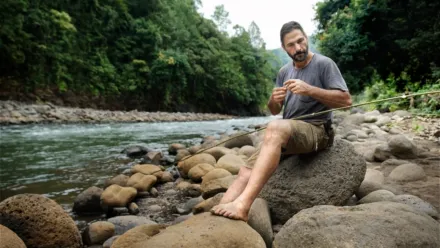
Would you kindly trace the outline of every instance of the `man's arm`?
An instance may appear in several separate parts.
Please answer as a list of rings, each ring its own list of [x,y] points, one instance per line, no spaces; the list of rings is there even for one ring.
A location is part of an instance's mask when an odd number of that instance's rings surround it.
[[[283,103],[286,95],[287,89],[286,87],[275,87],[272,92],[271,96],[267,105],[272,114],[275,115],[279,114],[281,112]]]
[[[279,103],[275,102],[272,98],[272,96],[269,100],[267,105],[272,115],[276,115],[280,113],[282,109],[282,105]]]
[[[308,84],[301,80],[297,79],[292,79],[285,82],[284,85],[287,85],[287,89],[291,91],[292,93],[302,95],[309,96],[317,100],[331,108],[334,108],[351,106],[352,103],[351,96],[348,91],[337,90],[335,89],[328,90],[316,87]]]

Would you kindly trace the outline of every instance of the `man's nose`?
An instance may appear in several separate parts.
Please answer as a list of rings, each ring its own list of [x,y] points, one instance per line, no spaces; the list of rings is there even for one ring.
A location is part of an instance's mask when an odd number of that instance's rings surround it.
[[[296,43],[294,47],[296,52],[301,51],[301,47],[300,44]]]

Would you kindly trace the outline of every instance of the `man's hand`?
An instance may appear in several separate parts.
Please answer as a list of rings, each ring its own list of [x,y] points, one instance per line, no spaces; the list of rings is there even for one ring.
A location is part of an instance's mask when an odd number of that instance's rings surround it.
[[[303,81],[298,79],[291,79],[284,82],[284,85],[287,89],[288,90],[295,94],[307,96],[310,96],[311,94],[312,89],[313,91],[312,86],[311,86]]]
[[[272,92],[271,98],[273,102],[278,104],[282,104],[285,98],[287,90],[286,87],[275,87]]]

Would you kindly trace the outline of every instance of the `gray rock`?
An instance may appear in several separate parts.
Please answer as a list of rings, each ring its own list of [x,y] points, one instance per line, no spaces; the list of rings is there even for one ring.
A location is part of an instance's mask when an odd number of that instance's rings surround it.
[[[145,217],[139,216],[117,216],[119,217],[115,217],[108,219],[108,222],[113,223],[115,226],[115,235],[121,235],[127,231],[137,226],[145,224],[157,224],[157,223]]]
[[[128,207],[128,211],[131,215],[135,215],[139,214],[140,211],[138,205],[136,203],[132,202],[133,203],[130,203]]]
[[[253,229],[259,233],[264,240],[267,248],[271,248],[273,240],[273,233],[271,220],[270,213],[267,202],[263,199],[257,198],[253,203],[250,210],[248,223]]]
[[[389,175],[389,178],[395,181],[404,182],[408,182],[420,180],[424,180],[426,177],[426,175],[422,167],[419,166],[415,164],[402,164],[393,169]]]
[[[375,124],[380,127],[388,124],[392,122],[390,121],[392,121],[390,117],[386,116],[380,116],[376,122]]]
[[[145,147],[141,146],[132,146],[124,149],[121,153],[125,153],[128,157],[132,158],[136,158],[141,157],[149,152],[149,149]]]
[[[187,214],[191,212],[193,208],[204,200],[201,196],[200,197],[194,198],[189,199],[183,206],[177,208],[178,213],[181,214]]]
[[[417,210],[427,214],[435,219],[438,219],[439,215],[437,210],[429,203],[423,200],[416,196],[412,195],[404,194],[406,195],[399,195],[394,198],[393,201],[396,202],[402,203],[410,206]]]
[[[392,201],[395,196],[395,194],[387,190],[378,190],[370,193],[361,199],[360,199],[358,203],[361,204],[371,203],[375,202],[386,201]]]
[[[419,212],[406,205],[393,202],[379,202],[349,207],[319,206],[304,210],[297,214],[286,223],[275,237],[273,247],[278,248],[287,248],[291,247],[304,248],[339,247],[337,248],[350,247],[375,248],[380,247],[408,247],[415,248],[436,247],[440,247],[440,230],[438,222],[434,220],[427,215]]]
[[[291,156],[280,163],[277,169],[261,192],[260,197],[267,200],[272,211],[272,216],[275,223],[279,222],[283,223],[300,210],[317,205],[329,204],[332,205],[342,205],[352,196],[363,180],[366,170],[366,164],[364,159],[354,151],[353,146],[348,142],[341,140],[335,140],[334,144],[331,148],[315,154],[304,155],[300,156]]]
[[[101,208],[100,201],[101,195],[103,191],[103,189],[94,186],[87,189],[81,193],[75,198],[73,207],[72,211],[78,214],[79,215],[83,215],[98,214],[103,213],[103,209]]]
[[[89,245],[99,245],[103,244],[106,240],[113,236],[115,231],[115,227],[112,223],[104,221],[99,221],[97,222],[91,223],[84,231],[82,236],[83,238],[84,244]]]
[[[402,159],[412,158],[416,158],[418,153],[417,148],[414,144],[403,135],[396,135],[391,138],[388,143],[391,153],[398,158],[404,158]]]
[[[103,245],[103,248],[111,248],[112,245],[116,239],[120,237],[120,235],[115,235],[117,236],[114,236],[106,240]]]
[[[380,145],[376,147],[374,151],[374,160],[380,162],[381,162],[393,157],[393,156],[389,147],[387,146],[389,145]]]
[[[232,137],[237,136],[241,134],[239,133],[228,138],[233,138],[233,139],[227,141],[223,146],[230,149],[236,147],[240,148],[247,145],[252,146],[253,146],[253,142],[250,136],[248,135],[241,136],[236,138],[234,138]]]

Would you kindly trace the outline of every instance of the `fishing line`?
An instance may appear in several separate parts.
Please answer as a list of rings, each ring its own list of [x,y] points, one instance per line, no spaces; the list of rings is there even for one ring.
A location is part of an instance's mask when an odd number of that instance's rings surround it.
[[[432,91],[430,92],[418,93],[410,94],[394,97],[366,102],[352,105],[344,107],[334,108],[327,110],[304,115],[298,117],[292,118],[290,119],[293,120],[300,120],[309,117],[317,116],[328,113],[334,111],[344,110],[352,108],[370,104],[383,102],[388,101],[405,99],[409,97],[413,97],[418,96],[434,94],[440,94],[440,91]],[[234,136],[218,143],[210,147],[205,148],[198,151],[196,153],[183,158],[179,162],[183,161],[203,152],[223,144],[231,140],[247,135],[261,131],[267,128],[268,127],[263,127],[258,129]]]

